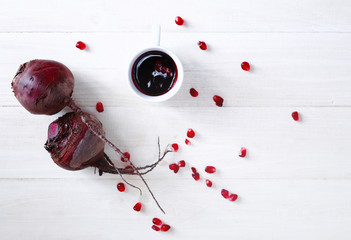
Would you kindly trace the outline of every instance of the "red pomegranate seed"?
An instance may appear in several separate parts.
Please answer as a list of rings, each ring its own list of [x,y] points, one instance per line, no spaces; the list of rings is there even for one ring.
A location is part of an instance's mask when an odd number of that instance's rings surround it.
[[[185,144],[187,145],[191,145],[191,142],[187,139],[185,139]]]
[[[129,165],[124,168],[126,169],[132,169],[128,172],[133,173],[134,173],[134,170],[132,166]]]
[[[130,153],[129,152],[125,152],[123,153],[125,157],[129,160],[130,158]],[[127,162],[122,156],[121,159],[122,162]]]
[[[161,227],[161,231],[167,232],[171,227],[169,225],[165,224],[164,223]]]
[[[296,121],[300,120],[299,119],[299,115],[297,111],[296,111],[292,113],[292,118]]]
[[[102,102],[97,102],[96,104],[96,108],[97,112],[103,112],[104,110],[104,108]]]
[[[172,163],[174,164],[170,164],[169,167],[170,170],[174,170],[176,164]]]
[[[189,128],[187,132],[187,137],[192,138],[195,136],[195,133],[193,129]]]
[[[193,173],[192,176],[193,177],[195,181],[197,181],[201,178],[200,177],[199,173],[195,172],[197,173]]]
[[[86,44],[84,42],[80,41],[79,40],[76,44],[76,47],[81,50],[87,49],[86,48]]]
[[[174,163],[169,165],[170,170],[173,170],[175,174],[176,173],[179,171],[179,166],[176,164]]]
[[[118,191],[123,192],[125,191],[125,187],[124,183],[118,183],[117,186]]]
[[[191,169],[193,173],[197,173],[197,172],[196,168],[192,167],[191,168]]]
[[[191,96],[193,97],[197,97],[198,95],[197,89],[196,91],[194,88],[191,88],[190,91],[189,90]]]
[[[133,208],[135,211],[139,212],[140,211],[142,207],[142,203],[139,202],[135,204]]]
[[[186,164],[184,160],[182,160],[178,162],[178,166],[181,167],[185,167]]]
[[[216,172],[216,168],[212,166],[208,166],[205,168],[205,172],[210,173],[211,174]]]
[[[240,150],[239,157],[245,157],[247,152],[246,148],[242,147]]]
[[[160,231],[160,228],[158,226],[154,225],[153,224],[152,229],[156,231]]]
[[[174,173],[177,173],[179,170],[179,166],[175,164],[174,169],[173,168]]]
[[[241,64],[241,68],[245,71],[249,71],[250,69],[250,64],[247,62],[242,62]]]
[[[223,102],[225,100],[221,97],[217,95],[214,95],[213,98],[214,101],[218,107],[222,107],[223,106]]]
[[[207,187],[212,187],[212,181],[211,181],[208,179],[206,179],[206,183]]]
[[[226,199],[230,198],[229,197],[229,193],[228,190],[224,189],[221,190],[221,195]]]
[[[237,194],[230,194],[228,198],[229,201],[233,201],[237,200],[238,196]]]
[[[162,225],[162,221],[158,218],[153,218],[152,222],[156,225]]]
[[[175,23],[178,25],[180,25],[180,26],[184,24],[184,20],[179,16],[178,15],[175,19]]]
[[[199,46],[201,50],[207,50],[207,46],[205,42],[203,41],[199,41],[198,43],[198,47]]]
[[[171,146],[174,152],[177,152],[179,148],[178,144],[174,143],[171,145]]]

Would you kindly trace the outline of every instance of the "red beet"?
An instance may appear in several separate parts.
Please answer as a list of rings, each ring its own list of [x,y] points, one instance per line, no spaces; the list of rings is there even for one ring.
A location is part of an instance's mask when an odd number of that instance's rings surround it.
[[[104,160],[104,148],[105,142],[103,141],[92,132],[82,120],[81,116],[79,114],[71,112],[72,113],[67,113],[50,124],[48,131],[48,139],[44,146],[47,151],[50,152],[52,158],[57,165],[68,170],[79,170],[87,167],[96,165],[98,161]],[[101,122],[94,117],[93,115],[87,114],[91,123],[99,134],[104,135],[104,133]]]
[[[85,113],[84,118],[78,113],[73,112],[67,113],[50,124],[48,130],[48,138],[44,146],[45,148],[50,154],[55,163],[61,167],[68,170],[80,170],[89,167],[94,167],[99,169],[99,174],[105,173],[118,174],[122,174],[137,175],[141,176],[151,171],[163,159],[167,152],[167,150],[158,161],[150,165],[142,167],[134,168],[138,172],[134,172],[133,167],[130,166],[131,169],[123,168],[116,168],[115,166],[108,156],[104,152],[105,141],[102,140],[101,136],[104,136],[104,132],[102,124],[95,116]],[[136,187],[129,183],[122,177],[125,182],[133,187]],[[89,121],[90,128],[85,122],[85,121]],[[139,172],[139,170],[147,170],[144,172]]]
[[[74,86],[74,77],[70,70],[64,65],[58,62],[49,60],[32,60],[20,66],[12,82],[12,86],[15,96],[25,109],[34,114],[41,114],[52,115],[62,110],[70,101]]]
[[[123,152],[105,137],[102,125],[95,117],[82,111],[74,102],[71,97],[74,85],[74,77],[70,70],[64,65],[58,62],[49,60],[33,60],[21,65],[16,74],[12,82],[12,86],[15,96],[22,105],[30,112],[34,114],[44,114],[51,115],[57,113],[66,106],[70,107],[75,113],[71,113],[67,114],[50,124],[48,138],[45,147],[50,153],[55,163],[64,168],[70,170],[79,170],[90,166],[97,167],[100,175],[104,172],[120,174],[122,178],[127,184],[140,190],[141,189],[127,182],[121,174],[137,174],[145,184],[148,190],[154,199],[159,208],[164,212],[158,203],[142,175],[147,173],[153,169],[164,157],[170,151],[167,147],[163,155],[159,154],[159,158],[156,163],[139,168],[136,168],[132,162],[123,154]],[[105,142],[122,157],[127,162],[131,165],[133,172],[123,169],[116,168],[110,159],[104,152],[104,148]],[[144,173],[140,173],[139,170],[148,169]]]
[[[56,164],[61,167],[68,170],[80,170],[89,167],[95,167],[99,169],[99,173],[101,176],[103,172],[115,174],[119,172],[123,174],[130,174],[126,169],[117,169],[104,152],[105,142],[92,131],[83,121],[82,117],[78,113],[70,112],[60,117],[49,125],[48,132],[48,138],[44,146],[49,153]],[[85,115],[89,121],[92,128],[93,127],[95,132],[104,136],[104,131],[101,123],[95,116],[88,114]]]

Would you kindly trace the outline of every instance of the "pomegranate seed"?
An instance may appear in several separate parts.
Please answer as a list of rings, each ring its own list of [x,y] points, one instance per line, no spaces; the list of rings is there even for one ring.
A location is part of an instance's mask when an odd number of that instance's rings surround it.
[[[171,146],[174,152],[177,152],[179,148],[178,144],[174,143],[171,145]]]
[[[139,212],[141,209],[142,205],[143,204],[139,202],[135,204],[133,208],[135,211]]]
[[[197,173],[197,172],[196,168],[192,167],[191,168],[191,169],[193,173]]]
[[[190,91],[189,90],[191,96],[193,97],[197,97],[198,95],[197,89],[196,91],[194,88],[191,88]]]
[[[223,189],[221,191],[222,196],[226,199],[230,198],[229,197],[229,192],[227,190]]]
[[[201,50],[207,50],[207,46],[205,42],[201,41],[198,42],[198,46],[199,46]]]
[[[171,227],[169,225],[165,224],[164,223],[161,227],[161,231],[167,232]]]
[[[238,196],[237,194],[230,194],[228,198],[229,201],[233,201],[237,200]]]
[[[130,153],[129,152],[125,152],[123,153],[125,157],[129,160],[130,158]],[[122,162],[127,162],[122,156],[121,159]]]
[[[218,107],[222,107],[223,106],[223,102],[225,100],[221,97],[217,95],[214,95],[213,98],[214,101]]]
[[[133,173],[134,173],[134,170],[132,166],[129,165],[124,168],[126,169],[132,169],[128,172]]]
[[[187,145],[191,145],[191,142],[187,139],[185,139],[185,144]]]
[[[200,177],[199,173],[195,172],[197,173],[193,173],[192,176],[193,177],[195,181],[197,181],[201,178]]]
[[[158,218],[153,218],[152,222],[156,225],[162,225],[162,221]]]
[[[160,228],[158,226],[154,225],[153,224],[152,229],[156,231],[160,231]]]
[[[175,23],[178,25],[180,25],[180,26],[184,24],[184,20],[179,16],[178,15],[175,19]]]
[[[171,164],[169,164],[169,169],[173,170],[172,171],[176,168],[177,164],[173,163]]]
[[[174,173],[177,173],[179,170],[179,166],[176,164],[174,163],[169,165],[169,169],[174,171]]]
[[[125,191],[125,187],[124,183],[118,183],[117,186],[118,191],[123,192]]]
[[[245,157],[247,152],[246,148],[242,147],[240,150],[239,157]]]
[[[172,163],[174,164],[170,164],[169,167],[170,170],[174,170],[176,164]]]
[[[160,231],[160,228],[155,225],[151,225],[153,226],[151,228],[157,232]]]
[[[104,110],[104,108],[102,102],[97,102],[96,104],[96,108],[97,112],[103,112]]]
[[[216,172],[216,168],[212,166],[208,166],[205,168],[205,172],[210,173],[211,174]]]
[[[81,50],[87,49],[86,48],[86,44],[84,42],[80,41],[79,40],[76,44],[76,47]]]
[[[195,136],[195,133],[193,129],[189,128],[187,132],[187,137],[192,138]]]
[[[211,181],[208,179],[206,179],[206,183],[207,187],[212,187],[212,181]]]
[[[292,118],[296,121],[300,120],[299,119],[299,115],[297,111],[296,111],[292,113]]]
[[[182,160],[178,162],[178,166],[181,167],[185,167],[186,164],[184,160]]]
[[[179,166],[175,164],[174,169],[173,168],[174,173],[177,173],[179,170]]]
[[[241,68],[245,71],[249,71],[250,69],[250,64],[247,62],[242,62],[241,64]]]

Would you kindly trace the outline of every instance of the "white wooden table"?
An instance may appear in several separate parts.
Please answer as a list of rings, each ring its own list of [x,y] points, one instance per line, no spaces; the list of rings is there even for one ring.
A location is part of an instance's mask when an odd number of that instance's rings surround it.
[[[1,0],[0,25],[0,230],[0,239],[166,239],[320,239],[350,239],[351,227],[351,0],[326,0],[284,1],[262,0],[236,1],[227,0],[207,1],[107,1],[89,0],[71,1],[17,0],[9,1]],[[70,172],[57,167],[43,147],[46,137],[48,124],[63,113],[52,116],[30,115],[15,99],[10,87],[10,83],[20,63],[36,58],[57,60],[68,66],[74,73],[76,81],[73,97],[86,111],[96,114],[103,123],[109,139],[124,150],[130,152],[135,163],[139,165],[152,162],[157,158],[157,137],[160,136],[162,146],[175,142],[180,143],[180,151],[169,155],[164,163],[145,177],[167,214],[161,214],[137,176],[126,178],[145,190],[141,198],[136,190],[129,188],[122,194],[115,189],[120,177],[106,174],[100,177],[91,169],[75,172]],[[161,44],[175,52],[183,62],[185,71],[184,83],[179,93],[169,101],[157,104],[145,103],[135,97],[128,88],[126,78],[128,62],[137,51],[151,44],[150,27],[157,22],[162,24]],[[172,230],[166,233],[156,232],[151,229],[153,217],[159,217],[172,226]],[[185,159],[188,165],[175,176],[168,168],[168,164]],[[224,200],[220,194],[221,187],[240,195],[235,203]],[[186,132],[191,127],[198,133],[190,147],[184,144]],[[190,165],[200,169],[202,180],[197,183],[192,179]],[[216,107],[212,100],[214,94],[220,95],[225,99],[223,108]],[[89,51],[81,51],[75,48],[75,43],[80,40],[88,44]],[[208,165],[217,166],[218,172],[210,176],[202,170]],[[132,207],[138,200],[145,204],[142,213],[133,212]],[[250,61],[253,71],[247,72],[240,69],[241,61]],[[196,44],[200,39],[208,43],[209,51],[201,51]],[[97,101],[104,102],[105,112],[97,113],[94,108]],[[187,23],[181,27],[174,24],[174,17],[180,15]],[[243,145],[249,152],[246,158],[238,158],[238,151]],[[292,111],[299,111],[302,120],[295,123],[291,117]],[[191,86],[199,90],[199,97],[193,98],[188,94]],[[204,180],[207,176],[215,183],[212,189],[206,188]],[[119,158],[108,150],[116,164]]]

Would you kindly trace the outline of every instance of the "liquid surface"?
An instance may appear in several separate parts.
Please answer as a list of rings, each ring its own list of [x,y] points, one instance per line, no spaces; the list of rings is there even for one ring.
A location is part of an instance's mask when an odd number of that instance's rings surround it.
[[[158,51],[151,51],[143,54],[137,59],[133,66],[133,70],[132,74],[133,78],[133,82],[138,89],[145,94],[153,96],[158,96],[164,94],[170,90],[173,86],[177,79],[177,68],[175,63],[171,57],[165,53]]]

